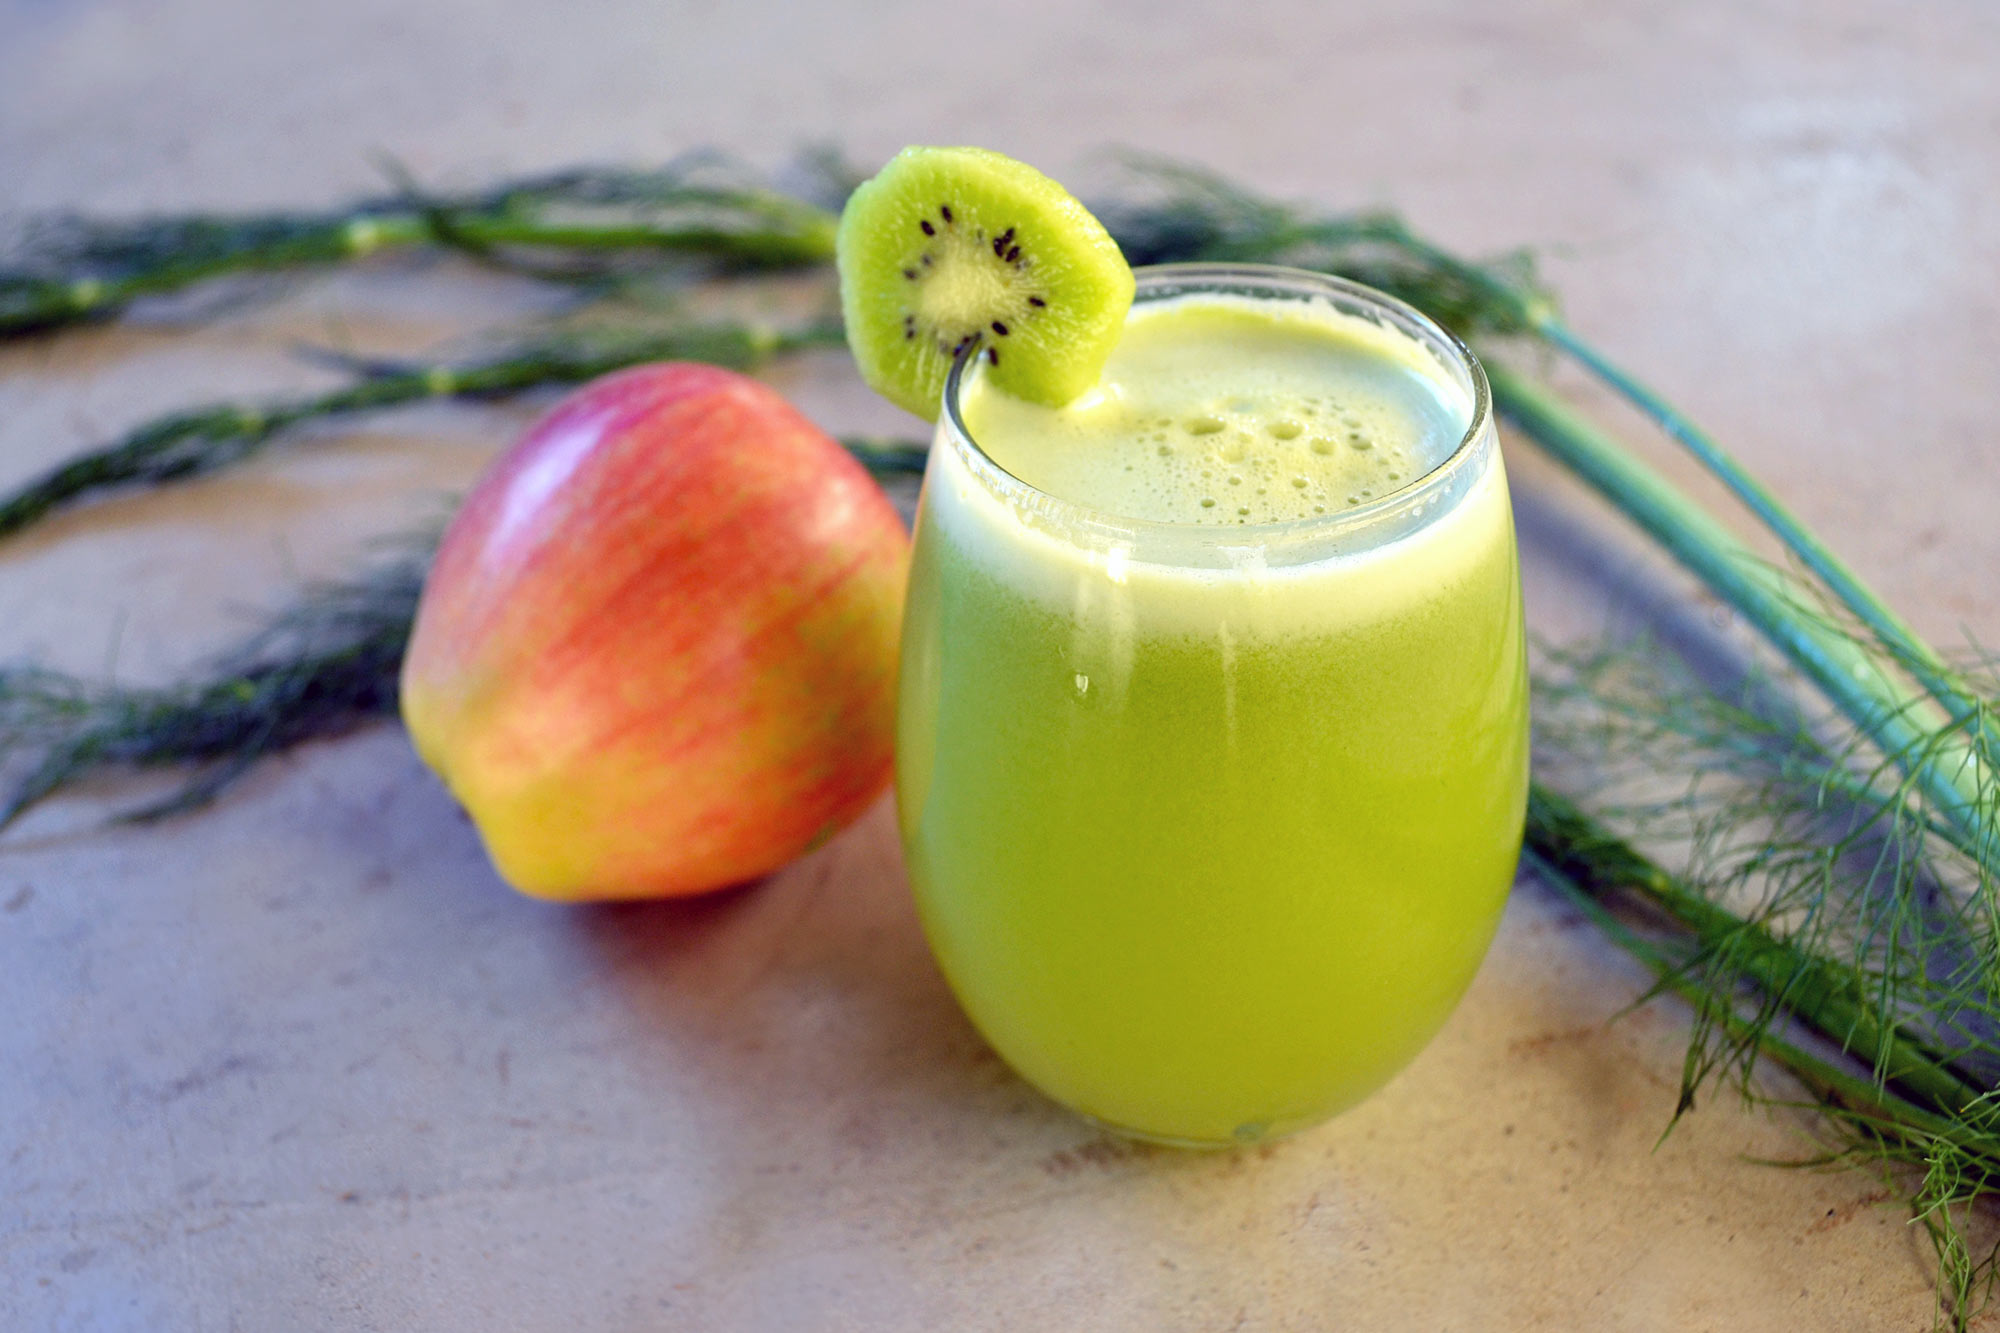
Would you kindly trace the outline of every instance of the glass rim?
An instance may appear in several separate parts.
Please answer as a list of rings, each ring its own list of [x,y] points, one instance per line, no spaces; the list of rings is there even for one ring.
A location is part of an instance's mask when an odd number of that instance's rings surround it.
[[[965,423],[960,409],[961,383],[984,347],[978,340],[960,350],[946,378],[940,423],[951,442],[983,483],[1100,537],[1133,542],[1145,535],[1194,539],[1209,547],[1236,547],[1331,538],[1370,527],[1401,514],[1421,515],[1433,496],[1454,484],[1482,452],[1481,445],[1493,435],[1491,390],[1482,366],[1464,341],[1412,305],[1366,284],[1323,272],[1276,265],[1227,262],[1182,262],[1135,268],[1135,303],[1150,289],[1172,287],[1225,293],[1246,288],[1290,288],[1307,298],[1315,294],[1339,298],[1387,315],[1465,379],[1472,407],[1464,433],[1448,455],[1418,477],[1367,503],[1316,515],[1252,524],[1218,524],[1138,518],[1105,510],[1044,490],[1015,475],[988,454]]]

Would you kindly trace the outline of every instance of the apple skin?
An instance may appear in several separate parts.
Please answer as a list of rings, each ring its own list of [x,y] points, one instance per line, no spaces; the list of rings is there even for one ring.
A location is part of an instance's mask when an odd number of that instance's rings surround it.
[[[898,641],[910,542],[899,516],[864,468],[767,385],[715,366],[672,362],[627,369],[588,384],[562,401],[484,474],[448,528],[422,595],[401,676],[401,712],[417,749],[471,815],[502,878],[527,895],[566,901],[686,896],[768,875],[849,824],[891,780]]]

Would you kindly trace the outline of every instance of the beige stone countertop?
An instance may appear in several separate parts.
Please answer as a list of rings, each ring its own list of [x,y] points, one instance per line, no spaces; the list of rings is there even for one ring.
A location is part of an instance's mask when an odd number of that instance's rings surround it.
[[[151,828],[102,824],[154,782],[110,780],[38,812],[0,840],[0,1328],[33,1330],[1927,1329],[1933,1311],[1927,1246],[1880,1178],[1760,1165],[1811,1150],[1801,1122],[1713,1097],[1667,1138],[1688,1016],[1665,1002],[1620,1017],[1644,979],[1600,938],[1524,880],[1471,994],[1437,1041],[1379,1096],[1326,1126],[1262,1150],[1208,1156],[1141,1150],[1102,1136],[1030,1090],[984,1049],[943,986],[916,929],[888,808],[766,883],[692,903],[564,910],[511,894],[396,728],[385,725],[267,762],[209,812]],[[374,154],[393,153],[423,180],[457,185],[578,160],[648,162],[714,144],[766,167],[828,140],[868,163],[911,141],[986,143],[1087,183],[1106,144],[1170,153],[1327,208],[1390,204],[1465,251],[1537,246],[1574,324],[1703,420],[1930,636],[2000,638],[2000,476],[1993,427],[2000,347],[2000,9],[1984,3],[1613,4],[1027,3],[1006,6],[202,0],[0,2],[0,213],[322,205],[380,185]],[[94,505],[0,546],[0,659],[164,680],[226,643],[300,580],[351,568],[372,539],[429,514],[527,419],[526,409],[437,407],[363,419],[194,486]],[[144,307],[132,321],[0,349],[0,485],[172,406],[329,383],[299,343],[413,351],[547,307],[536,287],[446,263],[385,259],[348,272]],[[1547,461],[1509,442],[1533,628],[1550,637],[1729,620]],[[784,371],[778,383],[832,429],[906,429],[830,355]]]

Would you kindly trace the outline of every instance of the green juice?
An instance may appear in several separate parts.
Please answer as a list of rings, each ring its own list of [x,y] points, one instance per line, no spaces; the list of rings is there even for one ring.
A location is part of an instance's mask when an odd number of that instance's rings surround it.
[[[1506,483],[1474,369],[1439,356],[1450,344],[1411,313],[1371,318],[1366,295],[1331,301],[1280,289],[1251,295],[1142,274],[1141,293],[1099,391],[1059,412],[1006,398],[967,374],[939,436],[922,500],[905,630],[897,783],[903,836],[921,918],[944,973],[980,1032],[1029,1081],[1080,1112],[1139,1137],[1198,1144],[1253,1141],[1311,1124],[1364,1098],[1408,1062],[1440,1026],[1470,981],[1495,930],[1519,849],[1527,771],[1525,663],[1518,575]]]

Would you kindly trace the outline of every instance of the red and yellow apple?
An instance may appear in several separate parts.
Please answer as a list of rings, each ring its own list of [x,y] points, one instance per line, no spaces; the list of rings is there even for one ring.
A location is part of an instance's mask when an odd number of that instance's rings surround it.
[[[885,788],[892,770],[896,653],[910,541],[895,510],[860,464],[767,385],[713,366],[678,363],[630,368],[583,387],[559,404],[483,475],[448,529],[422,595],[402,674],[401,711],[416,748],[470,813],[501,876],[525,894],[567,901],[693,894],[767,875],[853,821]]]

